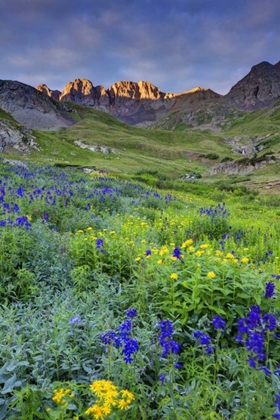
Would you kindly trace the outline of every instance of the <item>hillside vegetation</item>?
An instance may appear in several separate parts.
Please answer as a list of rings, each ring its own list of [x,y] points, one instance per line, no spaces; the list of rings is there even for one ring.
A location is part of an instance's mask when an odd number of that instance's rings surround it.
[[[90,168],[102,172],[137,177],[152,173],[156,180],[163,179],[173,181],[188,178],[183,182],[192,182],[208,184],[226,182],[231,183],[231,177],[236,185],[239,181],[247,186],[263,190],[264,193],[277,191],[275,184],[279,168],[278,160],[280,155],[280,101],[270,107],[256,111],[238,111],[238,114],[229,113],[219,124],[219,130],[214,131],[209,128],[209,116],[201,114],[201,124],[194,128],[184,124],[183,114],[179,112],[172,113],[160,120],[150,129],[139,128],[127,125],[111,115],[91,108],[70,103],[66,104],[73,110],[67,114],[77,122],[68,128],[63,128],[56,132],[32,130],[40,150],[30,148],[30,153],[23,156],[16,151],[6,156],[11,158]],[[242,173],[231,174],[227,172],[214,174],[208,171],[216,163],[235,161],[244,166],[261,162],[266,163],[254,167],[245,180]],[[17,124],[9,114],[1,111],[1,117]],[[250,151],[245,157],[241,152],[244,147]],[[271,180],[271,185],[265,188]],[[88,149],[94,147],[94,151]],[[270,164],[266,164],[268,159]]]

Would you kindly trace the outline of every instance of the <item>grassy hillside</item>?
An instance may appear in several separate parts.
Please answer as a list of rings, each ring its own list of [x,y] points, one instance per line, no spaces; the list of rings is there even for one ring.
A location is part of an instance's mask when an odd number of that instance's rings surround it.
[[[209,132],[177,133],[165,131],[155,131],[138,128],[127,125],[116,118],[104,112],[89,108],[71,104],[75,112],[70,114],[78,122],[67,129],[62,129],[58,132],[42,132],[34,130],[37,143],[41,146],[41,151],[32,150],[30,155],[25,157],[32,160],[46,161],[51,163],[68,164],[91,167],[103,171],[117,173],[133,173],[141,171],[157,171],[176,179],[186,173],[191,172],[203,173],[212,163],[211,159],[200,159],[198,155],[209,153],[212,149],[222,158],[227,155],[233,155],[229,146],[223,143],[223,137],[218,134]],[[100,151],[94,152],[76,146],[74,141],[79,141],[88,146],[96,146],[107,149],[108,153],[104,153]]]
[[[21,157],[15,149],[14,155],[10,157],[62,165],[70,165],[90,168],[105,172],[144,179],[146,174],[150,177],[154,177],[157,181],[163,179],[178,180],[188,174],[195,174],[203,178],[187,181],[192,183],[217,184],[223,182],[236,184],[241,183],[249,187],[262,188],[265,193],[277,192],[277,182],[279,170],[278,160],[280,156],[280,101],[272,106],[262,110],[246,112],[238,111],[234,113],[228,111],[217,132],[209,129],[193,129],[186,125],[180,118],[180,112],[173,112],[163,119],[157,122],[157,126],[170,129],[146,129],[129,126],[108,113],[70,103],[68,104],[72,110],[68,115],[77,122],[68,128],[64,128],[57,132],[33,130],[41,150],[31,149],[30,154]],[[205,172],[215,164],[228,160],[244,159],[242,155],[236,151],[240,145],[254,146],[257,150],[254,156],[250,156],[251,161],[245,159],[244,164],[265,160],[268,156],[274,159],[271,164],[255,170],[246,177],[235,175],[222,174],[210,176]],[[209,123],[209,116],[201,112],[201,128]],[[0,118],[6,119],[18,126],[10,115],[1,110]],[[94,147],[96,152],[77,146],[77,140],[84,147]]]

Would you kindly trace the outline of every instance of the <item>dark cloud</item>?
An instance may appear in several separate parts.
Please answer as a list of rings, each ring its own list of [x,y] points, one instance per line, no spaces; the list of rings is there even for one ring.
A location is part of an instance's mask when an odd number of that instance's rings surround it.
[[[280,12],[279,0],[188,0],[104,0],[99,2],[90,0],[0,0],[0,52],[2,60],[0,78],[5,79],[16,79],[34,86],[40,83],[47,83],[51,89],[62,89],[67,82],[79,77],[89,78],[94,85],[101,84],[107,87],[119,80],[148,80],[168,92],[182,92],[197,86],[207,87],[224,94],[257,63],[265,60],[275,64],[279,60]]]

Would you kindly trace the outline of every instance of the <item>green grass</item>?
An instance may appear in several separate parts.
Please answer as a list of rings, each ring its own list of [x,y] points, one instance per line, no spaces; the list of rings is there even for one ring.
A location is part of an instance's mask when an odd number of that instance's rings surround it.
[[[246,112],[229,112],[221,132],[216,132],[209,130],[193,130],[179,119],[180,113],[176,110],[155,123],[154,127],[160,126],[161,122],[163,127],[171,129],[146,129],[130,126],[109,114],[92,108],[70,103],[68,104],[73,111],[66,114],[77,122],[68,128],[64,128],[56,132],[46,132],[33,130],[36,137],[36,142],[40,145],[41,151],[31,150],[30,154],[20,158],[43,163],[87,167],[110,173],[134,176],[139,171],[148,172],[152,170],[162,174],[172,180],[179,180],[183,174],[194,172],[203,175],[207,169],[213,165],[221,162],[225,158],[240,159],[241,155],[233,151],[231,146],[226,142],[228,138],[234,138],[238,136],[249,136],[241,140],[241,144],[250,144],[252,138],[259,151],[256,156],[256,160],[262,160],[264,155],[268,153],[273,153],[276,163],[254,171],[250,180],[245,182],[245,186],[261,187],[263,183],[276,178],[278,169],[277,160],[280,156],[280,101],[272,106],[262,110]],[[99,146],[113,150],[114,153],[106,154],[99,152],[94,152],[78,147],[74,142],[78,140],[89,146]],[[197,182],[209,185],[213,183],[227,180],[228,174],[210,177],[205,176]],[[8,114],[0,109],[0,117],[9,120],[18,128],[18,123]],[[204,158],[210,153],[218,155],[219,159],[214,160]],[[12,157],[19,159],[18,153],[14,153]],[[240,183],[244,182],[240,175]],[[203,123],[208,121],[199,121]]]

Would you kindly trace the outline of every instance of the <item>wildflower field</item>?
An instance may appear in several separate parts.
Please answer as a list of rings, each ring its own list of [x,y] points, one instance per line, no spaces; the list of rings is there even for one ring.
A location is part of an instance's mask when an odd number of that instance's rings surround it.
[[[80,419],[157,419],[180,420],[221,419],[252,420],[280,418],[280,284],[280,201],[277,197],[263,198],[238,189],[224,193],[211,188],[202,190],[190,185],[180,191],[155,190],[142,183],[52,167],[9,167],[0,163],[0,313],[1,321],[0,360],[0,419],[51,419],[55,420]]]

